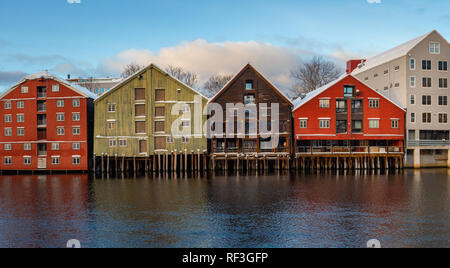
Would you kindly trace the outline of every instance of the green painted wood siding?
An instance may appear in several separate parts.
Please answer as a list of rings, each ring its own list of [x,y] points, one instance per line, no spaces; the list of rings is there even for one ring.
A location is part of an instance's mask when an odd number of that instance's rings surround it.
[[[94,153],[98,156],[104,154],[114,156],[139,157],[167,151],[168,153],[185,151],[197,153],[199,149],[201,153],[207,150],[207,141],[204,135],[198,136],[194,136],[194,125],[196,121],[194,119],[194,98],[199,95],[191,89],[165,73],[165,72],[153,65],[151,65],[136,75],[128,79],[100,97],[95,102]],[[172,116],[171,111],[176,102],[182,102],[188,104],[191,110],[190,126],[192,135],[187,143],[182,142],[182,139],[174,137],[172,143],[167,142],[167,137],[171,135],[171,130],[172,124],[179,116]],[[155,139],[157,136],[166,138],[166,148],[162,151],[159,150],[155,151]],[[135,133],[135,121],[145,121],[146,132],[142,134]],[[145,117],[136,117],[135,108],[135,104],[145,104]],[[135,101],[135,89],[140,88],[145,89],[145,101]],[[155,102],[155,92],[159,89],[165,89],[165,102]],[[155,121],[165,121],[165,129],[164,133],[155,133]],[[140,153],[139,140],[147,140],[147,154]],[[155,117],[155,107],[165,107],[165,117]],[[108,122],[112,122],[113,119],[116,125],[112,130],[108,128]],[[208,100],[202,96],[202,106],[204,110]],[[119,140],[126,140],[128,145],[121,147]],[[202,114],[201,125],[203,125],[208,118]],[[109,111],[109,105],[115,105],[115,112]],[[115,146],[110,146],[111,139],[116,141]]]

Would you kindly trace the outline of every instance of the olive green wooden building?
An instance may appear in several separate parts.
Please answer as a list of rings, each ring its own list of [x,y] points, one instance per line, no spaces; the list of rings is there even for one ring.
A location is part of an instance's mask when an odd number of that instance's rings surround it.
[[[102,170],[119,169],[124,170],[132,164],[136,171],[136,158],[138,162],[137,168],[142,168],[142,160],[145,160],[145,169],[163,169],[167,170],[184,169],[187,165],[199,167],[202,160],[200,155],[205,155],[207,148],[207,138],[201,131],[207,117],[201,109],[205,109],[208,99],[195,90],[176,79],[157,66],[151,64],[125,80],[95,100],[94,150],[97,166],[101,164]],[[172,131],[174,122],[180,124],[179,130],[184,132],[180,134]],[[181,107],[182,111],[172,111],[175,105],[177,109]],[[135,160],[130,164],[130,159]]]

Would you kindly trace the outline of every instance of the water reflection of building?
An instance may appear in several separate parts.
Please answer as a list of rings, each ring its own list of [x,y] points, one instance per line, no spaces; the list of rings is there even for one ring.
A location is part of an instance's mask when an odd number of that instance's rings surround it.
[[[89,218],[89,181],[87,175],[60,175],[56,176],[6,176],[0,177],[0,247],[65,247],[67,241],[74,238],[84,242],[89,241],[90,231],[88,226]]]

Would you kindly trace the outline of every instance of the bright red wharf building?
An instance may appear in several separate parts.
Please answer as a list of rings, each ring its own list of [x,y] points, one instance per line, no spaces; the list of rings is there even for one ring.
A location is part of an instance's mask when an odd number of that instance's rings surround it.
[[[93,110],[93,94],[85,89],[73,85],[47,72],[42,72],[26,77],[0,96],[0,170],[7,170],[29,171],[42,170],[69,171],[87,171],[89,167],[89,161],[92,150]]]
[[[331,153],[335,152],[350,153],[399,153],[403,152],[405,132],[405,110],[356,78],[347,74],[335,81],[303,96],[295,101],[294,118],[296,146],[296,153]]]

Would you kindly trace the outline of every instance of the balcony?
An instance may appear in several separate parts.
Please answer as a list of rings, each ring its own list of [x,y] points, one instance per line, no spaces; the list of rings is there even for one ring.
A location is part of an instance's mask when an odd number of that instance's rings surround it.
[[[450,146],[450,141],[448,140],[415,140],[411,141],[408,141],[408,145],[409,147],[413,147],[424,146],[422,147],[431,146],[429,147],[433,146],[446,147]]]
[[[327,155],[340,154],[350,155],[363,154],[363,155],[368,154],[398,154],[403,153],[403,148],[394,146],[381,147],[377,146],[353,146],[349,147],[343,146],[323,146],[313,147],[297,147],[297,154],[305,154],[318,155],[323,154]]]
[[[37,104],[37,112],[46,112],[46,102],[39,101]]]

